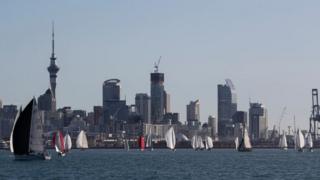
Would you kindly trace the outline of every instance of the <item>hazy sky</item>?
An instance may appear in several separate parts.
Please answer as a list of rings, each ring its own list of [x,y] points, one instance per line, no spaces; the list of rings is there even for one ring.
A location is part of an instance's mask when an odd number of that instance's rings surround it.
[[[51,21],[55,20],[57,65],[61,68],[58,74],[57,85],[58,107],[71,106],[75,109],[92,110],[92,105],[102,105],[102,84],[104,80],[112,78],[121,78],[122,98],[126,96],[129,104],[134,103],[135,93],[145,92],[150,93],[149,73],[153,71],[153,63],[162,55],[160,71],[165,73],[165,88],[171,95],[171,110],[181,113],[181,121],[185,121],[186,107],[190,100],[200,99],[201,107],[201,120],[206,122],[208,115],[217,115],[217,84],[224,83],[224,78],[230,78],[235,85],[238,96],[239,110],[248,110],[249,100],[262,102],[269,110],[269,127],[278,122],[283,107],[288,107],[283,126],[293,125],[293,115],[296,115],[298,127],[307,128],[311,109],[311,89],[320,87],[319,77],[320,53],[320,1],[271,0],[197,1],[178,0],[112,1],[91,1],[69,0],[52,1],[32,0],[25,1],[1,0],[0,6],[0,98],[6,104],[25,104],[33,96],[40,96],[49,86],[49,76],[46,69],[49,64],[51,36]]]

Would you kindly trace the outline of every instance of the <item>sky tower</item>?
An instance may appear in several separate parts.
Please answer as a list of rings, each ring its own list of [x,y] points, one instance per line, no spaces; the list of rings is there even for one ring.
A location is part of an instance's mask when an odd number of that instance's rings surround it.
[[[59,68],[56,64],[55,62],[57,58],[56,58],[54,50],[54,23],[52,23],[52,51],[50,59],[50,64],[47,69],[49,73],[50,81],[51,90],[53,95],[54,109],[55,111],[56,109],[56,82],[57,74],[59,70]]]

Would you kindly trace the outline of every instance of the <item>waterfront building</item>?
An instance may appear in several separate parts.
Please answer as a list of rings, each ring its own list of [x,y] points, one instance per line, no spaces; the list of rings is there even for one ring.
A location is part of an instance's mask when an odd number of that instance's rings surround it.
[[[164,115],[162,123],[165,124],[181,124],[179,120],[179,113],[173,112],[168,113],[164,114]]]
[[[217,119],[213,116],[209,116],[208,119],[208,125],[211,129],[211,136],[215,141],[218,140],[218,126]]]
[[[48,88],[44,94],[39,96],[38,99],[38,109],[41,111],[55,111],[56,109],[56,104],[54,100],[53,94],[50,88]]]
[[[226,79],[226,84],[222,85],[218,85],[218,132],[219,138],[226,139],[233,139],[234,135],[234,129],[232,119],[233,114],[237,111],[237,97],[235,92],[235,88],[231,80],[230,79]]]
[[[47,69],[49,73],[50,80],[50,84],[52,93],[52,101],[51,99],[52,107],[52,111],[56,111],[56,82],[57,74],[59,70],[59,68],[56,64],[56,60],[57,58],[55,54],[54,30],[54,25],[52,28],[52,51],[50,59],[50,64]]]
[[[267,139],[268,135],[268,128],[267,126],[268,122],[267,113],[267,109],[260,103],[250,103],[249,116],[249,134],[251,139],[254,140]]]
[[[164,99],[165,97],[164,102],[164,109],[165,113],[170,113],[171,111],[171,104],[170,100],[171,100],[170,94],[168,94],[165,90],[164,92]]]
[[[136,94],[135,99],[135,110],[138,115],[140,115],[144,123],[146,123],[150,124],[151,122],[151,100],[149,95],[144,93],[138,93],[140,94]]]
[[[11,132],[14,122],[15,119],[18,112],[17,106],[15,105],[4,105],[3,108],[0,109],[0,138],[7,139],[11,138],[10,137]]]
[[[122,126],[123,122],[128,120],[129,111],[129,107],[126,105],[126,101],[124,100],[120,100],[120,80],[118,79],[108,79],[110,80],[106,80],[103,84],[103,117],[102,130],[111,133],[115,133],[119,131]]]
[[[199,129],[200,125],[200,104],[199,100],[195,100],[197,101],[190,101],[190,103],[186,106],[187,112],[187,124],[190,129],[194,130]]]
[[[103,107],[101,106],[95,106],[93,107],[94,115],[94,126],[99,126],[102,121],[103,115]]]

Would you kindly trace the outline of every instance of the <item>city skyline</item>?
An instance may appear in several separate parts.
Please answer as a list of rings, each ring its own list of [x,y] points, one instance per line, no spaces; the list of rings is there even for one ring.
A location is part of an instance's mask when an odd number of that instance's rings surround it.
[[[41,2],[39,6],[44,9],[30,13],[30,9],[35,2],[13,11],[14,3],[8,4],[1,2],[2,11],[1,26],[5,27],[0,31],[3,40],[0,44],[0,82],[2,86],[0,97],[4,104],[21,104],[25,105],[32,96],[38,97],[49,87],[47,67],[51,51],[51,21],[56,20],[56,45],[57,65],[61,68],[57,80],[57,107],[71,106],[75,109],[83,109],[92,111],[93,105],[102,105],[102,83],[108,79],[117,78],[121,80],[122,92],[122,99],[126,98],[129,104],[134,104],[135,93],[150,93],[149,75],[153,70],[153,63],[157,61],[159,55],[163,57],[160,67],[160,72],[165,73],[165,87],[171,95],[171,103],[172,111],[180,113],[182,123],[186,118],[185,106],[193,99],[201,99],[201,122],[206,122],[209,115],[217,116],[217,84],[222,84],[227,77],[234,81],[238,98],[238,110],[249,111],[249,99],[263,103],[269,111],[269,129],[278,124],[281,112],[284,106],[289,109],[282,126],[293,125],[293,115],[296,115],[298,127],[307,128],[311,109],[311,89],[320,87],[317,83],[316,72],[317,61],[320,57],[317,53],[316,43],[320,37],[314,37],[319,27],[312,24],[312,20],[306,22],[298,21],[303,25],[310,25],[305,28],[291,21],[297,16],[303,15],[316,20],[320,13],[312,11],[312,4],[308,6],[310,13],[305,10],[300,15],[297,3],[293,3],[292,8],[284,9],[286,3],[278,5],[280,9],[262,6],[268,3],[255,3],[249,5],[262,9],[261,14],[254,9],[248,12],[247,16],[254,12],[260,17],[265,16],[266,24],[250,25],[251,21],[255,22],[256,18],[240,16],[237,23],[235,13],[229,16],[224,12],[212,13],[203,5],[196,4],[195,9],[191,8],[192,3],[188,3],[175,13],[169,8],[167,14],[160,12],[170,5],[177,7],[180,3],[147,3],[147,7],[162,5],[156,12],[130,10],[131,3],[95,3],[89,6],[88,17],[81,16],[82,18],[70,16],[64,20],[63,14],[57,15],[54,11],[44,12],[53,4],[48,3],[44,8]],[[228,4],[206,2],[210,7],[216,6],[240,11],[247,8],[241,5],[238,9]],[[180,13],[193,10],[195,17],[187,15],[191,23],[184,24],[185,28],[179,27],[178,20],[188,21]],[[120,12],[112,12],[115,17],[108,17],[108,13],[103,11],[103,8],[111,7],[122,8]],[[217,22],[221,29],[216,31],[210,19],[218,20],[217,15],[225,17],[226,21]],[[280,20],[274,20],[267,18],[269,8],[272,10]],[[71,2],[59,11],[71,15]],[[270,25],[279,25],[281,30],[274,33],[273,29],[263,30]],[[34,15],[45,13],[44,17],[35,19]],[[100,20],[89,22],[89,18],[101,17]],[[84,18],[90,26],[86,27],[80,20]],[[286,25],[281,25],[280,21],[289,18]],[[261,37],[265,32],[267,36],[273,35],[271,39]],[[121,16],[121,12],[128,12],[127,16]],[[169,16],[175,14],[174,18],[169,22]],[[120,23],[122,18],[129,24]],[[160,25],[152,20],[160,20]],[[288,17],[282,11],[286,12],[291,15]],[[150,14],[150,18],[142,16]],[[134,8],[140,8],[135,3]],[[26,15],[21,21],[21,15]],[[234,26],[236,30],[229,30]],[[85,6],[81,2],[79,6]],[[104,18],[107,22],[101,22]],[[239,24],[248,21],[247,24]],[[249,33],[253,33],[251,39]],[[58,7],[59,3],[53,5]],[[227,33],[222,32],[229,29]]]

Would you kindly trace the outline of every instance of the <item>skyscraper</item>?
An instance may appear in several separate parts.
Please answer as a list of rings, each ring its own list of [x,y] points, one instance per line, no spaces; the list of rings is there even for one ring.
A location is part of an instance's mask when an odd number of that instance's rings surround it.
[[[143,120],[144,123],[146,123],[150,124],[151,122],[151,100],[148,94],[140,93],[135,95],[135,105],[137,114],[141,116]]]
[[[233,127],[234,129],[232,118],[233,114],[237,111],[237,97],[235,91],[234,85],[230,79],[226,79],[226,84],[222,85],[218,85],[218,132],[219,138],[233,138],[234,134],[233,131],[234,133]]]
[[[260,103],[250,103],[249,116],[249,133],[252,140],[266,139],[267,137],[267,133],[268,129],[267,124],[267,109]]]
[[[57,58],[56,59],[54,48],[54,23],[52,26],[52,51],[50,59],[50,64],[48,68],[47,69],[49,73],[51,89],[52,91],[52,95],[53,111],[56,111],[56,82],[57,74],[59,70],[59,68],[56,64],[55,62]]]
[[[163,120],[163,116],[165,112],[165,99],[164,80],[164,73],[159,73],[158,70],[158,66],[155,66],[155,70],[152,74],[151,72],[151,117],[152,123],[159,124]]]
[[[44,111],[55,111],[56,105],[54,101],[53,101],[54,99],[53,94],[50,88],[48,89],[47,89],[45,93],[43,95],[39,96],[38,101],[38,109]]]
[[[120,80],[118,79],[108,79],[110,80],[106,80],[103,84],[103,118],[104,120],[101,125],[103,131],[106,130],[111,133],[115,133],[120,127],[121,126],[120,124],[128,119],[129,109],[127,105],[125,100],[120,100]]]
[[[186,106],[187,108],[187,123],[188,127],[194,129],[198,129],[200,125],[200,104],[199,100],[195,100],[197,101],[190,101],[190,103]]]

